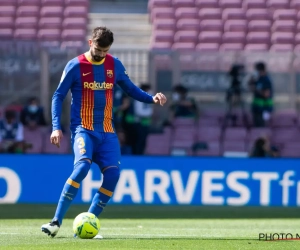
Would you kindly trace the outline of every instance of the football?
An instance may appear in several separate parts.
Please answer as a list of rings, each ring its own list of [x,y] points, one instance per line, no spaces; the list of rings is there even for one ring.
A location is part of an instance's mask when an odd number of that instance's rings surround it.
[[[95,237],[98,233],[100,229],[100,222],[98,218],[93,214],[88,212],[83,212],[76,216],[76,217],[73,222],[73,230],[77,237],[84,239],[90,239]]]

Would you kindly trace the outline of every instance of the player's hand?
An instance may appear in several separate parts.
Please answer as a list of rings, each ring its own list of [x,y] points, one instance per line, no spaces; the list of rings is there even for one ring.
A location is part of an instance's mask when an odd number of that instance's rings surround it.
[[[59,148],[60,147],[60,143],[63,136],[62,130],[54,130],[51,134],[50,138],[50,142],[55,145]]]
[[[153,98],[154,103],[156,104],[160,104],[162,107],[167,101],[167,99],[164,94],[160,93],[157,93]]]

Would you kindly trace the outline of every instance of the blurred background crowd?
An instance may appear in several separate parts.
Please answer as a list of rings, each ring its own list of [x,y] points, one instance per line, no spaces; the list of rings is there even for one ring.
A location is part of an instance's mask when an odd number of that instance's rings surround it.
[[[300,0],[110,0],[1,0],[0,8],[0,153],[33,153],[66,154],[72,152],[69,139],[69,123],[70,95],[65,99],[62,121],[64,136],[61,149],[52,146],[49,141],[51,130],[51,97],[59,82],[62,72],[67,61],[88,49],[87,40],[93,27],[105,25],[114,32],[115,40],[110,53],[119,57],[124,64],[130,77],[140,88],[149,93],[163,92],[168,98],[168,104],[162,108],[136,101],[129,97],[116,85],[114,92],[114,122],[123,155],[227,156],[238,157],[300,157],[300,119],[299,115],[300,69],[300,24]]]

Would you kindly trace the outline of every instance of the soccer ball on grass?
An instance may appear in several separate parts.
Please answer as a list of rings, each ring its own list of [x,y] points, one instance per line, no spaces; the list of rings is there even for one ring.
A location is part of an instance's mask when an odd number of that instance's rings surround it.
[[[80,238],[85,239],[90,239],[95,237],[98,233],[100,229],[100,222],[98,218],[93,214],[88,212],[83,212],[76,216],[76,217],[73,222],[73,230],[76,235]]]

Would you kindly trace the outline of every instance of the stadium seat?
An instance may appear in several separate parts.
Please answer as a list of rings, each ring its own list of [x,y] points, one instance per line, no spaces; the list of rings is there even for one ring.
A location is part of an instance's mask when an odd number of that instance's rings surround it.
[[[220,141],[221,137],[222,130],[221,129],[219,126],[215,126],[211,125],[212,126],[208,126],[198,127],[197,132],[196,130],[197,136],[197,141],[200,142],[216,141]]]
[[[296,21],[292,20],[277,20],[273,22],[272,28],[272,32],[278,32],[276,31],[283,32],[295,32],[296,28]]]
[[[270,42],[270,33],[268,32],[249,32],[246,37],[247,44],[251,44],[249,43],[256,44],[269,44]]]
[[[224,26],[224,31],[227,32],[246,32],[247,30],[247,21],[245,20],[226,20]]]
[[[271,30],[271,21],[269,20],[251,20],[248,24],[248,32],[270,32]]]
[[[249,130],[249,142],[253,143],[254,141],[260,137],[266,137],[271,138],[272,134],[272,130],[269,128],[256,128],[254,127]]]
[[[299,129],[294,127],[289,128],[289,129],[284,128],[280,127],[282,128],[274,128],[272,131],[272,141],[277,144],[282,144],[292,142],[300,142],[300,136]]]
[[[150,48],[153,50],[162,50],[171,49],[172,45],[172,43],[170,42],[151,42],[150,44]]]
[[[218,0],[195,0],[195,3],[196,7],[200,8],[198,9],[207,8],[218,8],[219,6]]]
[[[269,49],[269,44],[246,44],[244,48],[245,51],[250,51],[248,52],[254,51],[252,52],[258,51],[256,52],[268,51]]]
[[[284,143],[280,151],[280,155],[281,157],[296,158],[300,158],[300,149],[299,151],[300,146],[300,142],[286,142],[288,143]]]
[[[267,9],[248,9],[246,12],[246,16],[249,21],[252,20],[271,20],[271,12]]]
[[[266,1],[264,0],[244,0],[243,3],[243,7],[245,10],[250,9],[262,9],[266,8]]]
[[[290,3],[290,8],[293,9],[298,10],[296,11],[300,10],[300,0],[291,0]]]
[[[172,0],[149,0],[148,3],[148,9],[150,12],[152,8],[158,7],[162,8],[160,7],[171,7],[172,5]]]
[[[222,42],[225,43],[241,43],[241,44],[245,43],[245,32],[224,32],[222,39]]]
[[[40,16],[43,17],[62,17],[63,15],[64,8],[61,6],[44,6],[46,7],[42,7],[40,12]]]
[[[13,33],[14,35],[13,29],[9,28],[2,28],[4,29],[0,29],[0,38],[1,40],[5,40],[12,39],[13,37]]]
[[[246,148],[246,142],[244,141],[228,141],[224,140],[222,146],[222,155],[227,152],[247,152],[248,150]]]
[[[235,9],[227,8],[229,9],[224,9],[222,15],[222,19],[225,20],[245,20],[246,18],[246,14],[244,10],[245,9]]]
[[[16,7],[14,6],[1,6],[0,9],[0,16],[3,17],[14,17],[16,13]]]
[[[289,0],[267,0],[266,5],[266,7],[273,10],[282,9],[288,9],[289,7]]]
[[[222,18],[222,13],[221,9],[217,8],[202,8],[204,9],[200,9],[198,14],[201,21],[202,20],[211,19],[215,20],[217,19],[221,20]]]
[[[40,8],[37,6],[22,6],[18,7],[18,8],[16,12],[16,15],[19,17],[32,17],[36,16],[38,17],[40,12]]]
[[[77,30],[71,29],[64,29],[61,35],[62,41],[84,41],[86,36],[86,29],[75,29]]]
[[[152,26],[154,30],[168,30],[175,31],[176,27],[176,20],[174,19],[158,19],[154,20],[154,21],[152,25],[154,26]]]
[[[198,31],[177,31],[174,36],[174,42],[197,42]]]
[[[15,27],[18,28],[33,28],[33,29],[37,28],[38,20],[38,18],[36,17],[18,17],[17,19],[16,17],[15,23]]]
[[[220,51],[243,51],[244,47],[244,44],[242,43],[223,43],[225,44],[221,44],[220,47]]]
[[[203,31],[202,33],[201,31],[198,37],[200,43],[221,43],[222,39],[222,32],[218,31]]]
[[[19,28],[21,29],[16,28],[18,29],[15,29],[14,34],[14,38],[18,40],[29,40],[33,41],[36,40],[37,32],[37,30],[35,29]]]
[[[226,9],[227,8],[241,8],[242,6],[242,0],[219,0],[219,4],[220,8]]]
[[[43,17],[39,19],[39,28],[42,29],[60,29],[62,25],[62,18],[60,17]]]
[[[18,0],[18,6],[40,6],[41,2],[40,0]]]
[[[82,41],[63,41],[60,46],[63,49],[82,49],[84,45],[84,42]]]
[[[175,8],[182,7],[193,7],[195,6],[194,1],[195,0],[172,0],[173,5]]]
[[[87,18],[88,12],[88,8],[84,6],[69,6],[64,9],[64,15],[65,19],[67,17],[80,17]]]
[[[220,156],[220,142],[207,142],[206,141],[207,149],[203,148],[204,149],[198,149],[194,151],[194,156]]]
[[[199,29],[199,20],[197,19],[181,19],[177,21],[176,27],[178,31],[182,30],[183,31],[197,31],[198,33]]]
[[[275,43],[279,44],[294,44],[295,38],[294,38],[295,36],[293,32],[274,32],[271,37],[271,41],[274,45]]]
[[[174,13],[174,9],[171,7],[156,7],[158,8],[153,8],[151,12],[150,18],[151,22],[152,22],[157,19],[164,19],[169,18],[174,19],[175,17]]]
[[[63,0],[40,0],[43,7],[44,6],[53,6],[58,7],[56,6],[64,7],[64,3]]]
[[[221,32],[222,31],[223,33],[223,21],[221,20],[203,20],[201,21],[200,22],[200,29],[201,33],[203,31],[217,31]]]
[[[15,25],[14,24],[14,18],[12,17],[0,17],[0,29],[7,28],[13,29]]]
[[[272,46],[271,44],[270,51],[279,52],[292,52],[294,49],[294,44],[273,44]]]
[[[275,10],[273,16],[273,20],[296,20],[297,18],[297,11],[294,9],[282,9],[278,10]]]
[[[43,133],[41,129],[39,128],[32,130],[25,127],[24,128],[24,138],[25,142],[32,145],[32,147],[26,151],[27,153],[31,154],[42,153],[43,145]],[[49,136],[47,139],[48,142],[49,138]]]
[[[62,27],[64,29],[86,29],[87,27],[87,22],[85,18],[79,17],[77,18],[66,18],[63,20]]]
[[[175,10],[175,17],[178,19],[187,18],[191,19],[189,18],[198,18],[198,9],[193,7],[180,7]],[[198,21],[199,23],[199,20]]]
[[[198,128],[205,127],[203,128],[208,127],[216,127],[220,126],[220,120],[216,118],[212,117],[200,117],[200,119],[198,121]],[[215,49],[218,50],[218,49],[219,48]]]
[[[247,134],[248,136],[247,130],[246,128],[240,127],[227,127],[224,132],[224,141],[243,141],[247,140]]]
[[[193,42],[177,42],[173,43],[173,44],[171,48],[174,50],[179,51],[194,51],[195,49],[195,43]]]
[[[89,5],[89,0],[65,0],[65,5],[68,6],[83,6],[88,7]]]
[[[174,31],[170,30],[169,31],[167,30],[158,30],[152,33],[152,39],[156,42],[173,42],[174,36]]]
[[[196,51],[207,52],[215,52],[219,50],[219,43],[198,43],[196,46]]]
[[[38,32],[38,39],[41,41],[60,41],[61,39],[61,30],[59,29],[40,29]]]
[[[1,0],[0,3],[1,8],[3,6],[17,6],[18,1],[16,0]]]
[[[283,110],[280,112],[278,112],[272,115],[271,122],[272,127],[287,127],[287,128],[291,127],[295,127],[297,124],[298,116],[297,112],[296,112],[292,110]]]
[[[164,133],[162,134],[149,134],[147,138],[145,153],[149,155],[169,155],[170,153],[171,134],[169,133]],[[159,141],[161,143],[156,143]]]

